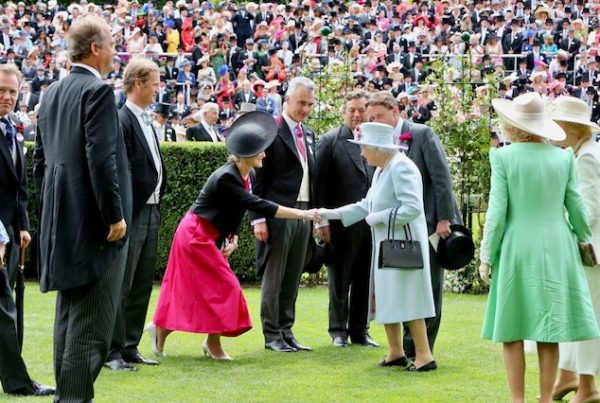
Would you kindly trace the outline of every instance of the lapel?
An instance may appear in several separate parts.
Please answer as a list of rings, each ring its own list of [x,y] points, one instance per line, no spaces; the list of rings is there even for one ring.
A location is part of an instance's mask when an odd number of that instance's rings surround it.
[[[206,129],[202,123],[199,123],[199,127],[202,134],[205,139],[209,142],[213,142],[212,137],[211,137],[209,132]]]
[[[400,135],[403,133],[409,132],[409,122],[405,119],[404,118],[402,125],[400,133],[397,134]],[[410,157],[409,158],[413,159],[411,155],[410,154],[412,142],[414,139],[410,141],[409,141],[407,145],[408,148],[405,150],[405,154]]]
[[[0,138],[0,152],[6,160],[11,172],[15,179],[19,179],[17,171],[17,168],[13,162],[12,156],[9,151],[7,143],[4,138]],[[17,145],[17,163],[19,159],[21,152],[19,149],[19,145]],[[0,130],[0,135],[4,137],[5,133]],[[14,141],[18,144],[18,141]]]
[[[278,134],[286,145],[292,152],[298,160],[299,162],[301,157],[300,158],[295,142],[294,135],[291,131],[286,121],[283,120],[278,129]]]
[[[338,140],[342,145],[344,149],[354,164],[363,175],[367,176],[365,164],[363,159],[360,153],[360,148],[358,145],[351,143],[347,140],[353,138],[352,133],[349,128],[344,124],[339,131],[338,136]]]
[[[137,118],[133,112],[125,104],[124,107],[133,125],[133,130],[135,135],[137,136],[138,140],[143,147],[149,160],[150,160],[152,167],[155,167],[154,160],[150,149],[144,133],[139,123]]]
[[[301,157],[299,156],[295,142],[294,136],[285,120],[281,114],[277,119],[278,127],[278,134],[284,143],[289,148],[299,161]]]
[[[307,151],[307,162],[310,175],[314,172],[315,159],[314,152],[314,144],[315,146],[314,137],[314,133],[306,126],[302,125],[304,134],[305,148]]]

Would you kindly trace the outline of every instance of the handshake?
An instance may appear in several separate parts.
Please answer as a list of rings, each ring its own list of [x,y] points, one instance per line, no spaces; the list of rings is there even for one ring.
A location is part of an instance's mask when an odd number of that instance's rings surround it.
[[[373,212],[369,214],[365,217],[365,220],[369,226],[373,226],[378,224],[387,222],[389,214],[385,211],[381,211],[379,212]],[[331,209],[319,208],[316,213],[322,218],[329,220],[342,220],[341,212],[337,209]]]

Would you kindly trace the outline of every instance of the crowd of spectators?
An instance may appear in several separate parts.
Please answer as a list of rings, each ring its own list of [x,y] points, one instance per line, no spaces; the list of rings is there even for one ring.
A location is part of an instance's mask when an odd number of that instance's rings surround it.
[[[287,4],[222,1],[218,3],[194,0],[167,1],[161,6],[151,2],[126,1],[106,2],[100,5],[83,0],[62,6],[52,0],[30,4],[8,2],[0,6],[0,63],[16,63],[25,77],[16,111],[20,130],[29,141],[35,135],[36,107],[42,101],[49,84],[67,75],[71,66],[67,52],[70,24],[81,15],[94,14],[110,23],[117,46],[114,69],[106,78],[114,85],[117,105],[124,103],[122,76],[124,67],[132,56],[141,55],[160,64],[161,86],[157,97],[155,125],[162,141],[186,140],[186,127],[202,123],[220,137],[241,108],[264,110],[276,116],[280,113],[288,80],[308,68],[317,73],[326,65],[344,64],[350,67],[355,87],[373,91],[390,89],[398,101],[404,117],[419,123],[426,123],[435,108],[427,83],[431,60],[441,57],[447,59],[455,74],[449,79],[458,79],[464,71],[461,67],[468,57],[475,68],[471,70],[475,83],[487,74],[496,74],[500,80],[499,97],[511,98],[528,91],[535,91],[550,99],[567,94],[580,98],[593,108],[593,122],[600,118],[598,99],[600,27],[597,16],[600,0],[547,0],[543,3],[535,0],[425,0],[412,2],[393,0],[320,1],[294,0]]]

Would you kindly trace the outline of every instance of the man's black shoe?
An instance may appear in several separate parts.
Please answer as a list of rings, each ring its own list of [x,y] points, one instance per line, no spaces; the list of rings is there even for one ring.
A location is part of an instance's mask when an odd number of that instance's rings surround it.
[[[312,348],[308,346],[301,345],[295,338],[284,338],[284,341],[292,347],[297,350],[310,351],[312,351]]]
[[[117,359],[106,361],[103,366],[112,370],[117,371],[137,371],[136,367],[131,365],[126,362],[121,358],[117,358]]]
[[[293,352],[298,351],[293,347],[291,346],[282,339],[278,339],[265,344],[265,349],[268,349],[277,352]]]
[[[144,357],[138,352],[133,355],[123,355],[123,358],[126,363],[133,364],[140,364],[152,366],[159,365],[159,362],[155,360],[148,359]]]
[[[380,347],[380,346],[376,341],[371,338],[369,334],[365,334],[357,337],[351,337],[351,340],[352,344],[358,344],[363,346],[374,347]]]
[[[334,337],[332,341],[332,345],[335,347],[348,347],[349,345],[346,338],[339,336],[335,337]]]
[[[40,384],[34,381],[32,381],[31,387],[22,388],[10,393],[11,395],[24,396],[47,396],[55,394],[55,388],[50,386]]]

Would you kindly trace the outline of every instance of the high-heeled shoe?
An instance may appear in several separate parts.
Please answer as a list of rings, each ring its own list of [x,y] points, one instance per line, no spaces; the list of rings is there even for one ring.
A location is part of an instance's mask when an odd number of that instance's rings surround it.
[[[156,326],[151,322],[146,325],[145,329],[148,333],[150,337],[151,347],[152,352],[154,353],[156,357],[164,357],[165,353],[164,352],[159,350],[157,344],[157,337]]]
[[[221,361],[231,361],[234,359],[226,353],[223,353],[226,355],[218,357],[214,355],[210,350],[206,342],[203,343],[202,348],[204,355],[214,360]]]
[[[558,389],[554,389],[553,391],[552,398],[554,400],[562,400],[563,397],[572,392],[577,391],[578,387],[578,383],[577,382],[573,382],[568,384],[567,384],[562,387]]]

